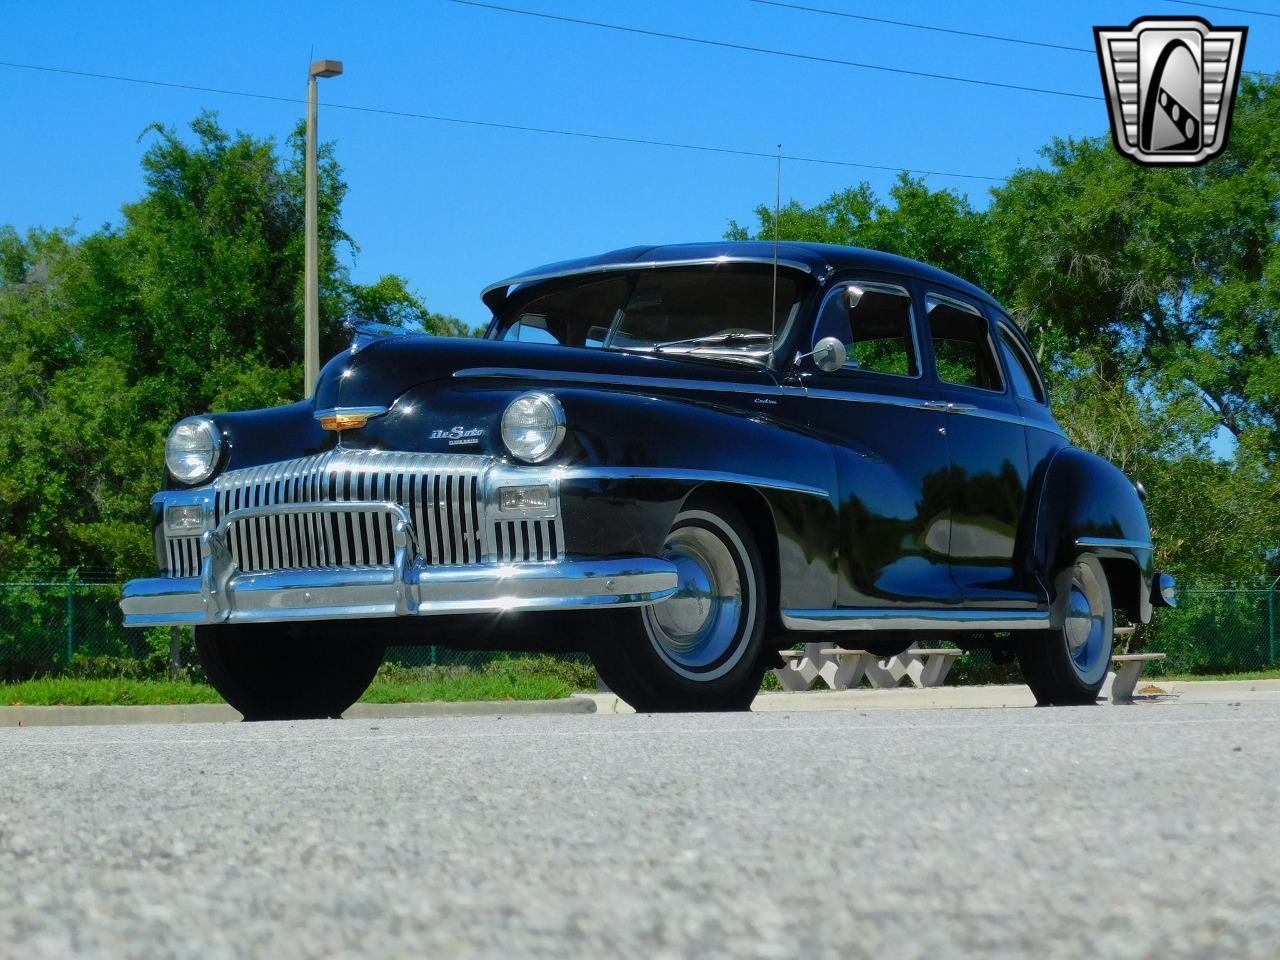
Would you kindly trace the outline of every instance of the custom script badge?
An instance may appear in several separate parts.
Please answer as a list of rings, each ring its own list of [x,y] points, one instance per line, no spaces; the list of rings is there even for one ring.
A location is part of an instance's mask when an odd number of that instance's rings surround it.
[[[482,428],[469,428],[459,424],[449,429],[436,429],[431,431],[430,438],[434,440],[446,439],[449,446],[456,446],[476,444],[480,442],[480,438],[485,434]]]
[[[1135,20],[1129,27],[1094,27],[1094,33],[1116,149],[1140,164],[1152,166],[1199,165],[1219,155],[1226,146],[1247,31],[1246,27],[1214,27],[1199,17],[1146,17]]]

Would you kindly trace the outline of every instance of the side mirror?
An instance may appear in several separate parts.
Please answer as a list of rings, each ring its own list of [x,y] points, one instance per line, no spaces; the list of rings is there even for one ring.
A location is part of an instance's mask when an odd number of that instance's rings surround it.
[[[844,366],[847,361],[847,352],[843,343],[837,337],[824,337],[815,345],[815,349],[809,353],[796,356],[796,362],[812,356],[816,366],[824,372],[834,372]]]

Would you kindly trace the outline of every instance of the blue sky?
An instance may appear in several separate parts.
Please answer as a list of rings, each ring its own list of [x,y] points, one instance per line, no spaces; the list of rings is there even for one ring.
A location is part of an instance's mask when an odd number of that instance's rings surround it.
[[[780,142],[787,154],[1001,176],[1037,159],[1037,149],[1055,135],[1095,135],[1108,129],[1104,103],[924,79],[700,46],[424,0],[398,4],[261,3],[91,5],[63,2],[6,5],[0,59],[301,98],[310,54],[344,60],[346,75],[321,82],[321,137],[334,140],[350,186],[344,225],[362,247],[352,269],[359,280],[394,271],[407,276],[432,307],[479,325],[487,316],[477,294],[487,282],[541,263],[626,245],[719,238],[731,217],[749,221],[754,205],[773,198],[773,160],[581,140],[325,108],[327,102],[770,152]],[[0,220],[20,227],[76,224],[85,232],[119,219],[119,205],[141,193],[139,133],[152,121],[182,127],[203,108],[216,109],[225,126],[282,140],[302,115],[301,105],[0,68]],[[509,0],[507,5],[842,59],[1096,94],[1101,89],[1094,55],[932,33],[729,0],[625,2],[621,0]],[[1124,24],[1143,14],[1199,14],[1219,25],[1249,24],[1245,69],[1280,70],[1280,19],[1150,0],[1140,2],[1000,3],[989,0],[804,0],[812,6],[1091,48],[1094,24]],[[883,193],[894,177],[888,172],[789,162],[783,168],[783,196],[809,204],[862,179]],[[932,186],[957,186],[985,205],[986,183],[933,176]],[[1240,6],[1280,12],[1273,0],[1248,0]]]

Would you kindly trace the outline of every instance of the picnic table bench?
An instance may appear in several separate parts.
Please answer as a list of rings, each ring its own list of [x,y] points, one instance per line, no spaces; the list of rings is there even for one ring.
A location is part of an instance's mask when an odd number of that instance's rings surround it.
[[[1107,698],[1113,703],[1131,702],[1136,684],[1143,669],[1147,663],[1165,659],[1166,653],[1151,653],[1125,654],[1113,655],[1112,660],[1116,668],[1114,672],[1109,673],[1100,695]]]
[[[876,688],[897,687],[905,676],[916,687],[936,687],[942,684],[956,658],[963,655],[962,650],[913,648],[895,656],[887,657],[864,650],[833,647],[820,643],[809,643],[803,651],[785,650],[778,653],[787,663],[773,671],[784,689],[790,691],[806,691],[820,678],[832,690],[843,690],[858,686],[865,677]]]

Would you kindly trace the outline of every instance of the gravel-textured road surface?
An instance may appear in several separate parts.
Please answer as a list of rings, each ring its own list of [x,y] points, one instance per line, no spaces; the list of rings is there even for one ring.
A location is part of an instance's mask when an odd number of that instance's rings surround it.
[[[1123,708],[886,711],[788,715],[488,717],[274,724],[0,730],[0,957],[244,957],[727,957],[1280,957],[1280,704],[1237,706],[1146,705]]]

